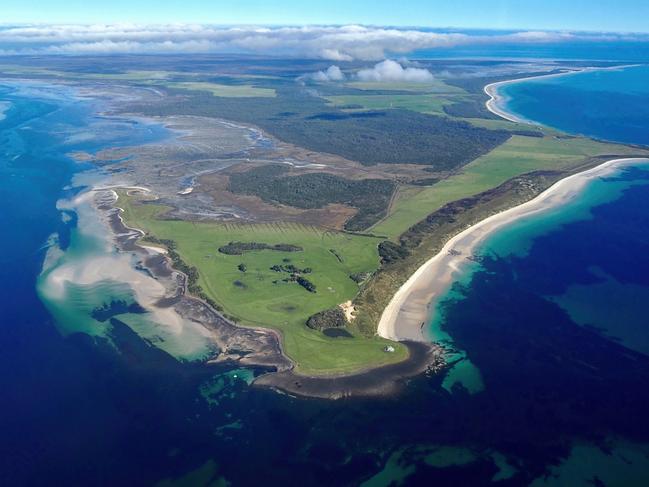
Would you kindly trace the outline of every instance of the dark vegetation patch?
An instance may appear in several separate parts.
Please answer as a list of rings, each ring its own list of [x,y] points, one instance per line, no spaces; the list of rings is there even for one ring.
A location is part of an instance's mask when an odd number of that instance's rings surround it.
[[[413,180],[413,181],[409,183],[416,186],[431,186],[439,182],[441,178],[422,178],[424,179]]]
[[[240,263],[237,267],[240,272],[245,273],[247,271],[247,267],[246,264],[242,263]]]
[[[337,328],[327,328],[323,330],[322,329],[323,334],[328,337],[333,338],[351,338],[354,336],[346,330],[345,329]]]
[[[319,312],[309,317],[306,323],[307,326],[312,329],[321,331],[329,328],[338,328],[346,326],[347,320],[343,310],[338,307],[337,307]]]
[[[311,173],[294,176],[285,175],[290,170],[286,167],[274,164],[251,169],[245,172],[232,174],[230,178],[229,189],[234,193],[254,195],[267,202],[275,202],[303,209],[321,208],[333,203],[344,204],[358,209],[358,213],[345,223],[346,230],[358,231],[367,228],[384,216],[395,188],[395,183],[389,180],[375,179],[352,180],[326,173]]]
[[[524,136],[529,137],[535,137],[540,138],[544,137],[544,135],[542,131],[538,130],[539,131],[533,130],[513,130],[510,132],[514,135]]]
[[[492,113],[486,108],[485,103],[488,98],[485,95],[484,99],[481,97],[463,101],[444,106],[443,109],[446,114],[450,116],[464,118],[473,118],[496,119],[500,120],[500,117]]]
[[[329,249],[329,253],[330,251],[336,258],[340,263],[343,263],[344,261],[341,255],[334,249]]]
[[[343,120],[350,119],[369,118],[382,117],[386,115],[386,112],[382,111],[366,111],[353,113],[341,112],[327,112],[319,113],[306,118],[309,120]]]
[[[361,272],[359,273],[350,274],[349,276],[351,280],[352,280],[358,284],[360,284],[365,281],[370,277],[371,273],[367,272]]]
[[[313,270],[310,268],[301,269],[291,264],[281,265],[277,265],[270,266],[270,270],[279,273],[285,273],[290,275],[280,281],[285,282],[295,282],[308,291],[314,293],[316,292],[316,286],[307,279],[302,276],[302,274],[310,274]],[[279,279],[272,282],[275,284],[279,282]]]
[[[155,104],[142,104],[132,105],[126,109],[149,115],[189,115],[215,117],[256,125],[282,140],[315,151],[335,154],[368,165],[380,163],[410,163],[434,166],[441,170],[450,170],[460,167],[504,142],[510,136],[506,131],[492,130],[475,127],[468,123],[406,110],[371,111],[352,114],[330,107],[323,99],[313,96],[309,90],[297,88],[294,83],[283,85],[279,83],[272,86],[278,92],[275,98],[239,98],[215,97],[208,93],[167,90],[174,95]]]
[[[277,272],[284,272],[294,274],[308,274],[312,272],[312,269],[307,267],[308,268],[301,269],[291,264],[286,265],[275,265],[271,266],[270,270]]]
[[[556,177],[558,173],[553,171],[535,171],[512,179],[495,188],[483,192],[476,195],[448,203],[411,227],[399,237],[399,244],[389,241],[385,241],[379,244],[379,253],[384,264],[390,264],[406,258],[419,247],[423,240],[438,232],[444,225],[453,224],[465,213],[476,208],[487,205],[492,201],[505,194],[525,194],[529,192],[534,178]]]
[[[407,248],[402,245],[387,240],[380,243],[378,247],[379,255],[383,264],[389,264],[395,262],[408,256],[409,252]]]
[[[280,133],[278,137],[289,142],[321,152],[333,153],[366,165],[381,163],[406,163],[436,166],[440,170],[452,170],[473,160],[504,142],[509,136],[507,132],[490,130],[474,127],[468,123],[406,110],[389,110],[378,116],[369,116],[372,112],[364,112],[364,117],[345,117],[334,120],[330,119],[311,119],[307,120],[285,119],[278,129]]]
[[[251,242],[230,242],[226,245],[218,248],[218,252],[228,255],[241,255],[247,252],[252,251],[269,250],[283,252],[296,252],[304,250],[299,246],[288,244],[276,244],[270,245],[265,243]]]
[[[464,118],[476,118],[500,120],[502,119],[488,110],[485,104],[488,96],[477,96],[472,99],[444,106],[443,108],[446,114],[450,116]],[[508,130],[510,134],[533,137],[544,137],[543,132],[539,130],[528,130]]]
[[[114,300],[102,306],[94,309],[91,314],[92,318],[100,322],[104,322],[117,315],[126,313],[141,314],[147,312],[142,306],[135,302],[129,304],[129,303],[123,300]]]
[[[316,291],[316,286],[311,282],[305,278],[301,276],[297,276],[296,278],[295,276],[295,281],[301,286],[309,292],[315,293]]]

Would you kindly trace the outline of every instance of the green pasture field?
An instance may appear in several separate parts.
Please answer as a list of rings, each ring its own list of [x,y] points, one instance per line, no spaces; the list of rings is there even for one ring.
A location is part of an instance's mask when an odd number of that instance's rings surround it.
[[[166,220],[157,218],[166,208],[152,204],[138,204],[121,192],[118,205],[124,210],[123,216],[128,225],[142,229],[158,238],[173,240],[177,246],[177,251],[185,263],[198,269],[200,286],[207,295],[223,307],[224,313],[234,317],[244,325],[274,328],[281,331],[285,353],[296,362],[298,371],[305,374],[319,374],[345,373],[369,367],[403,360],[407,355],[407,350],[403,345],[390,343],[397,348],[395,354],[382,351],[388,341],[376,337],[330,338],[305,326],[308,316],[354,298],[359,290],[358,285],[348,276],[354,273],[375,271],[379,265],[377,246],[379,238],[326,231],[312,227],[289,223],[277,224],[248,224],[198,223],[186,221]],[[226,255],[219,252],[218,248],[232,241],[298,245],[304,250],[297,252],[281,252],[270,250],[246,252],[242,255]],[[271,271],[270,266],[291,264],[301,269],[312,268],[312,273],[303,275],[316,286],[316,293],[309,292],[295,282],[280,282],[288,274]],[[246,273],[238,269],[239,264],[245,264]]]
[[[401,109],[405,109],[429,114],[444,115],[443,107],[458,100],[458,95],[443,95],[427,93],[423,94],[418,94],[370,95],[339,95],[326,97],[327,100],[335,106],[344,110],[346,106],[360,106],[366,110]]]
[[[531,171],[545,169],[568,169],[582,163],[590,157],[609,154],[614,155],[637,154],[639,150],[621,145],[603,143],[583,138],[562,138],[551,136],[542,137],[512,136],[508,141],[467,165],[459,172],[431,186],[423,187],[406,186],[401,188],[386,218],[371,227],[370,231],[378,235],[385,235],[394,239],[410,227],[447,203],[477,194],[497,186],[514,177]]]
[[[439,79],[435,79],[430,82],[423,83],[403,82],[352,81],[345,84],[345,86],[356,89],[363,90],[392,91],[406,91],[420,93],[435,93],[458,94],[465,94],[466,91],[458,87],[450,85]]]

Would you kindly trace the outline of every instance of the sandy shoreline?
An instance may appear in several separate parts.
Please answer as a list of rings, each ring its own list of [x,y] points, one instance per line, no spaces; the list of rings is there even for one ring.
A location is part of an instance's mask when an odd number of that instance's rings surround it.
[[[515,221],[562,205],[578,196],[585,185],[593,179],[607,175],[624,165],[648,160],[644,158],[621,158],[611,160],[585,171],[567,177],[559,181],[530,201],[491,216],[461,232],[446,243],[440,252],[421,266],[399,289],[383,312],[377,332],[381,337],[399,341],[428,341],[424,327],[430,323],[436,299],[443,295],[449,288],[456,274],[470,259],[475,248],[491,234]]]
[[[585,72],[615,70],[638,66],[639,65],[629,65],[606,67],[590,67],[570,69],[562,72],[535,76],[531,76],[496,82],[488,84],[484,87],[484,91],[490,98],[485,104],[486,108],[492,113],[510,122],[538,125],[538,123],[511,112],[507,111],[504,107],[506,100],[504,96],[499,93],[499,89],[504,86],[521,82],[526,80],[550,78],[558,77],[576,74]]]
[[[549,78],[557,77],[586,71],[589,68],[577,69],[564,72],[551,74],[525,77],[491,83],[484,87],[484,91],[490,98],[485,105],[490,112],[508,121],[519,123],[535,124],[535,122],[526,119],[514,113],[506,111],[503,107],[506,101],[505,97],[499,93],[499,88],[511,84],[513,84],[527,80]]]

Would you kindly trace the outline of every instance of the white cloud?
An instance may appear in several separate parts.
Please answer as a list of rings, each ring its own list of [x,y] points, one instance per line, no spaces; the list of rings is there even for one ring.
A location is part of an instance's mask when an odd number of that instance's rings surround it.
[[[429,70],[421,68],[411,67],[404,68],[401,64],[393,60],[387,59],[375,65],[373,68],[363,69],[357,72],[356,78],[361,81],[384,82],[405,82],[424,83],[433,81],[433,75]]]
[[[320,82],[328,82],[341,81],[345,79],[345,75],[338,66],[333,65],[325,70],[318,71],[305,76],[307,78]]]
[[[108,25],[46,25],[0,26],[0,53],[9,54],[27,53],[31,54],[142,53],[190,52],[213,53],[240,53],[323,59],[340,62],[353,60],[378,61],[390,56],[404,55],[414,50],[500,42],[533,43],[561,42],[570,39],[601,39],[603,34],[575,34],[563,32],[518,32],[510,34],[477,35],[424,31],[426,30],[371,27],[353,25],[341,26],[269,27],[223,27],[208,25],[171,24],[167,25],[109,24]],[[608,40],[623,38],[616,34],[605,34]]]

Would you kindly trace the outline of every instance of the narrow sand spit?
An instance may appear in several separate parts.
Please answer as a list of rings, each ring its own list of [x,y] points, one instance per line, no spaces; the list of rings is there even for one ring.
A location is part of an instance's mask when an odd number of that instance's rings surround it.
[[[517,123],[537,124],[536,123],[506,110],[505,105],[506,100],[504,96],[499,93],[499,89],[503,86],[520,82],[525,80],[551,78],[591,71],[598,71],[615,70],[638,66],[634,65],[629,65],[606,67],[597,67],[575,68],[558,73],[526,77],[492,83],[485,86],[484,91],[490,98],[485,105],[488,110],[498,116],[506,120]]]
[[[426,337],[425,328],[430,321],[436,300],[446,292],[453,281],[454,276],[471,257],[474,250],[485,238],[499,229],[519,219],[531,216],[564,204],[577,197],[585,185],[591,180],[608,175],[621,166],[647,160],[643,158],[625,158],[610,160],[591,169],[573,175],[559,181],[532,200],[489,217],[463,231],[448,241],[439,253],[424,264],[401,286],[384,311],[380,320],[377,332],[382,337],[394,340],[428,341]]]
[[[489,111],[506,120],[517,123],[535,123],[516,114],[507,111],[504,107],[506,100],[504,96],[499,93],[499,89],[504,86],[527,80],[536,79],[550,78],[587,71],[587,68],[545,75],[533,76],[497,82],[489,84],[484,87],[484,91],[490,98],[486,103],[486,107]]]

